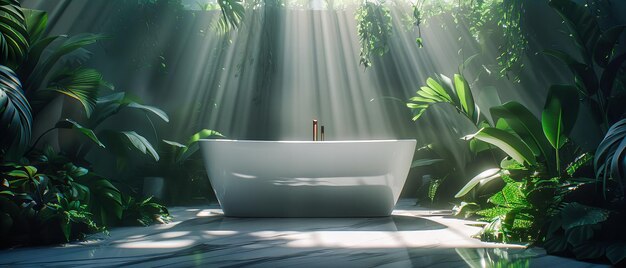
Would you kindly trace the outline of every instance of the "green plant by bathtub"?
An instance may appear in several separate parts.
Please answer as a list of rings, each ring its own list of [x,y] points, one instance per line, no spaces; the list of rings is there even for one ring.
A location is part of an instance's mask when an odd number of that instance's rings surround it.
[[[168,203],[179,204],[192,202],[193,195],[211,193],[206,189],[210,188],[206,174],[203,159],[196,154],[199,149],[199,139],[216,138],[224,138],[224,135],[217,131],[208,129],[203,129],[190,136],[184,144],[179,142],[168,140],[162,140],[163,144],[159,148],[159,154],[162,158],[157,162],[151,162],[146,165],[142,172],[137,176],[142,177],[148,176],[153,177],[164,177],[166,185],[166,189],[165,197]]]
[[[81,105],[86,116],[96,126],[111,115],[126,107],[137,108],[160,115],[163,111],[131,101],[127,98],[106,96],[98,99],[100,89],[112,90],[112,86],[105,82],[96,70],[83,67],[90,54],[83,48],[103,38],[96,34],[83,34],[69,37],[64,35],[50,36],[45,34],[48,30],[47,16],[45,12],[20,8],[19,2],[12,0],[0,0],[0,16],[5,19],[0,22],[0,43],[3,49],[0,58],[0,223],[1,246],[21,245],[43,243],[57,243],[80,238],[87,233],[118,224],[125,210],[122,199],[122,193],[107,179],[88,169],[83,155],[73,152],[58,153],[46,148],[42,150],[37,148],[38,142],[31,143],[31,129],[36,122],[32,119],[59,94],[67,96]],[[60,128],[72,129],[85,136],[94,144],[105,148],[106,139],[99,140],[106,135],[95,134],[92,128],[85,127],[89,123],[63,118],[49,131]],[[148,152],[151,146],[135,132],[120,133],[126,136],[132,147]]]
[[[436,109],[436,106],[443,105],[447,105],[453,107],[460,116],[461,120],[466,120],[475,126],[476,131],[482,127],[487,127],[491,125],[484,115],[483,115],[474,98],[470,85],[463,75],[459,74],[455,74],[452,79],[444,75],[438,75],[433,77],[429,77],[426,81],[426,85],[421,87],[406,105],[413,113],[413,120],[418,121],[430,109]],[[495,159],[493,147],[486,143],[479,140],[471,140],[468,145],[468,150],[472,152],[471,159],[466,163],[466,167],[472,163],[476,163],[490,159]],[[435,156],[430,158],[443,159],[450,159],[451,154],[447,148],[433,144],[428,146],[428,151],[432,152]],[[458,177],[465,177],[463,173],[464,167],[454,167],[446,170],[445,174],[440,174],[439,178]],[[454,180],[441,180],[433,181],[446,185],[441,188],[449,188],[447,184],[454,183]]]
[[[491,207],[476,212],[489,222],[480,235],[482,239],[507,242],[514,241],[531,241],[539,238],[539,231],[546,219],[556,208],[560,197],[558,193],[560,185],[567,182],[571,175],[567,173],[567,167],[574,159],[577,149],[567,138],[577,117],[578,109],[577,89],[567,86],[552,86],[549,92],[541,119],[536,118],[527,108],[516,102],[510,102],[489,109],[497,126],[483,128],[465,139],[477,139],[499,148],[509,156],[501,162],[500,167],[483,172],[468,182],[455,197],[462,197],[481,182],[502,179],[506,185],[487,200]]]

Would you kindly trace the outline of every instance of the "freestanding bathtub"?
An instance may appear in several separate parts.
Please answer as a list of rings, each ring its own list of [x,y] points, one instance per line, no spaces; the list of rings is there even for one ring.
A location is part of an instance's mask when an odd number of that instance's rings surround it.
[[[225,215],[235,217],[370,217],[389,216],[399,196],[407,177],[416,144],[416,140],[323,141],[258,141],[217,139],[200,141],[200,146],[210,181]]]

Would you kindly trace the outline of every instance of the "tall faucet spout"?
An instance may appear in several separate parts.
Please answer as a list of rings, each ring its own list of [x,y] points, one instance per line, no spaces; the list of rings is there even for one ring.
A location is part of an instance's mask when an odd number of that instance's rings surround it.
[[[318,141],[318,122],[315,118],[313,121],[313,141]]]

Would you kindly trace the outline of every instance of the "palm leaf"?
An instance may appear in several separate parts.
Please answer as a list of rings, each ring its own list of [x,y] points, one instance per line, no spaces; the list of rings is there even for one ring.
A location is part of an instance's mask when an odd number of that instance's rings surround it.
[[[241,24],[244,18],[245,12],[242,0],[217,0],[218,4],[220,7],[222,15],[218,24],[220,31],[227,32],[231,29],[237,29]]]
[[[32,124],[33,119],[30,105],[23,92],[20,81],[12,70],[4,66],[0,66],[0,126],[3,126],[0,130],[0,148],[7,151],[10,158],[15,157],[19,157],[21,153],[25,150],[30,140]]]
[[[410,98],[407,107],[414,110],[414,121],[420,118],[426,110],[434,104],[443,103],[448,103],[453,106],[461,113],[465,116],[475,125],[480,124],[480,111],[475,102],[469,85],[463,76],[455,74],[453,83],[451,79],[443,75],[440,75],[434,78],[428,78],[426,82],[428,86],[423,86],[416,93],[417,96]]]
[[[79,101],[82,105],[88,118],[95,109],[98,94],[98,90],[103,83],[102,75],[94,69],[78,68],[79,69],[67,70],[62,70],[53,74],[49,80],[47,89],[38,91],[33,97],[33,110],[38,111],[48,104],[55,95],[50,93],[60,93]]]
[[[105,38],[103,35],[95,34],[81,34],[68,38],[66,41],[53,51],[51,55],[47,57],[44,61],[36,66],[33,71],[31,76],[27,77],[29,81],[25,87],[27,91],[33,91],[39,89],[50,71],[60,58],[78,49],[96,42]]]
[[[47,29],[48,21],[48,16],[46,12],[40,10],[26,9],[22,9],[25,17],[26,29],[27,29],[29,38],[28,39],[30,44],[33,44],[40,40],[43,35]]]
[[[16,0],[0,0],[0,65],[3,65],[15,68],[20,64],[27,53],[29,45],[28,40],[28,33],[26,29],[25,17],[20,8],[20,3]]]

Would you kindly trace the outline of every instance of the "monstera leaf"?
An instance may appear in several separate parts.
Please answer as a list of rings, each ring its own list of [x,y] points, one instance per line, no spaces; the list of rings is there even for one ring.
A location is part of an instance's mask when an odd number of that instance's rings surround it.
[[[21,84],[16,75],[11,69],[0,65],[0,150],[5,150],[8,154],[9,158],[18,157],[24,151],[30,140],[33,117],[31,113],[31,108],[22,90]]]
[[[598,179],[602,178],[605,188],[609,179],[612,179],[618,182],[624,193],[624,186],[626,178],[626,119],[623,119],[613,125],[608,131],[605,137],[596,150],[594,162],[595,172]]]

